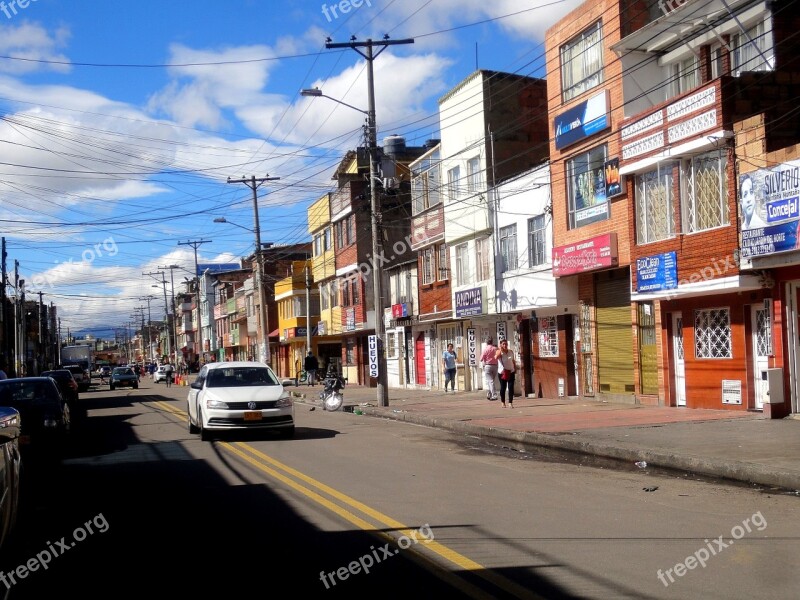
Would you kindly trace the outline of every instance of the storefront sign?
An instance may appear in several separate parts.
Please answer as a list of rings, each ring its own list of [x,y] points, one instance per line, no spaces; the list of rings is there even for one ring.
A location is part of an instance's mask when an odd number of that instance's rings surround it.
[[[344,331],[351,331],[355,330],[355,308],[347,308],[345,311],[345,326]]]
[[[498,343],[502,339],[507,339],[506,330],[506,324],[504,321],[496,322],[496,330]]]
[[[676,251],[640,258],[636,260],[636,269],[637,277],[636,292],[649,292],[673,289],[678,288],[677,271],[677,266]]]
[[[607,92],[605,90],[555,117],[554,122],[555,143],[556,149],[561,149],[584,139],[609,127],[610,125]]]
[[[401,318],[409,317],[408,306],[410,306],[406,303],[402,303],[400,304],[395,304],[391,306],[392,312],[392,318],[396,319]]]
[[[747,258],[794,250],[800,248],[800,179],[800,160],[793,160],[776,166],[770,169],[761,169],[739,176],[739,219],[741,232],[741,257]]]
[[[478,366],[477,343],[475,329],[473,328],[467,328],[467,350],[468,366]]]
[[[456,318],[483,314],[483,288],[479,287],[455,292],[454,298],[455,300],[455,314]]]
[[[317,334],[321,336],[326,335],[326,321],[319,321],[316,328]]]
[[[368,362],[369,376],[373,378],[379,378],[378,336],[374,335],[370,335],[368,338]]]
[[[604,172],[606,197],[611,198],[623,194],[625,191],[619,172],[619,157],[608,160],[604,163],[603,172]]]
[[[307,327],[295,327],[293,328],[289,328],[287,332],[287,336],[289,339],[296,338],[303,338],[307,337]],[[313,335],[313,329],[312,332]]]
[[[553,275],[557,277],[572,275],[584,272],[618,266],[617,237],[615,231],[569,245],[554,247],[552,251],[553,263]]]

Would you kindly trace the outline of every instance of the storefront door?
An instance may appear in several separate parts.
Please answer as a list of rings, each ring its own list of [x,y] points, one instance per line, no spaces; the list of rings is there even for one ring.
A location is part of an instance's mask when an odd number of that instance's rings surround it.
[[[425,335],[422,331],[418,336],[415,342],[415,357],[416,379],[417,385],[426,385],[426,365],[425,342]]]
[[[675,400],[677,406],[686,406],[685,364],[684,353],[683,332],[682,313],[678,312],[672,314],[673,324],[673,355],[675,386]]]
[[[769,366],[769,357],[771,353],[771,328],[770,307],[760,304],[751,306],[753,353],[753,375],[755,408],[761,410],[768,394],[767,370]]]

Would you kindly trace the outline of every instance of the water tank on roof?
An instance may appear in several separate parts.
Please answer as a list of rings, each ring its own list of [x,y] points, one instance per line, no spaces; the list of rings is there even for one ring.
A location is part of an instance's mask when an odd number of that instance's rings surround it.
[[[404,137],[396,134],[385,137],[383,141],[383,150],[386,155],[392,157],[402,154],[405,150],[406,145],[406,141]]]
[[[430,149],[434,147],[438,144],[439,144],[441,140],[437,139],[433,138],[435,139],[429,139],[425,141],[424,146],[426,149]]]

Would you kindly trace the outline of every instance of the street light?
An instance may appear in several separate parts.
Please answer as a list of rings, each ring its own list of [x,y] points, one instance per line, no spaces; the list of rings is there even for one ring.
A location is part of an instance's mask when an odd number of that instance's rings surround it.
[[[379,406],[388,406],[388,395],[386,366],[381,349],[385,339],[385,327],[383,309],[382,276],[383,270],[378,258],[383,256],[383,239],[379,222],[381,206],[377,185],[378,173],[377,162],[377,141],[372,57],[371,48],[367,58],[368,72],[368,91],[369,109],[365,111],[322,93],[321,89],[315,88],[301,90],[301,96],[324,97],[346,106],[367,115],[368,134],[369,168],[371,213],[372,245],[373,266],[374,272],[373,283],[375,318],[375,332],[379,345],[377,350],[378,354],[377,401]]]
[[[165,332],[166,348],[168,360],[171,360],[170,338],[169,323],[169,308],[167,300],[166,289],[166,280],[162,278],[162,286],[154,284],[150,287],[159,288],[157,287],[163,287],[164,300],[165,306]]]

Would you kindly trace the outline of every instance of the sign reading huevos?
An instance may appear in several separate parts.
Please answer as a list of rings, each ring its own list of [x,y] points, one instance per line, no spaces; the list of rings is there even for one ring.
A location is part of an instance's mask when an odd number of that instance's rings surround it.
[[[369,376],[373,378],[379,378],[378,349],[378,338],[375,334],[368,336],[368,362]]]
[[[477,342],[475,330],[474,328],[467,328],[467,348],[468,362],[469,366],[478,366]]]

